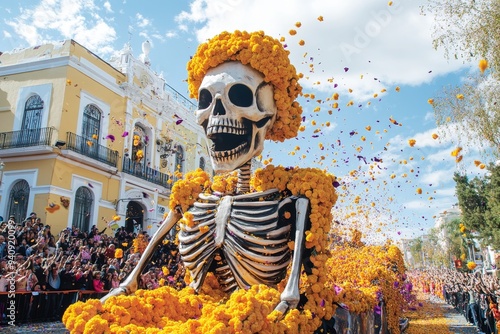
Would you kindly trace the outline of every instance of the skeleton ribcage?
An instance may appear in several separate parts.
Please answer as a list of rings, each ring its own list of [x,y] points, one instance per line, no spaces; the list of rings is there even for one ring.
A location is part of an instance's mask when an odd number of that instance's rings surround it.
[[[232,196],[200,195],[198,200],[189,211],[194,217],[194,227],[189,227],[184,224],[180,224],[179,240],[179,250],[185,265],[189,270],[193,279],[191,286],[198,291],[208,271],[213,271],[217,278],[222,289],[227,292],[234,290],[238,287],[245,288],[255,284],[265,284],[273,287],[285,277],[287,268],[291,258],[291,252],[288,245],[292,225],[286,219],[280,218],[280,213],[293,202],[290,198],[280,199],[279,192],[275,189],[264,192]]]

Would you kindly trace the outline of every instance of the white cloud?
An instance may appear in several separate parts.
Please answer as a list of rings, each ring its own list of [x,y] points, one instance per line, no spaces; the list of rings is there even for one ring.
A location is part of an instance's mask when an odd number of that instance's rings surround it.
[[[108,12],[113,13],[113,11],[111,7],[111,5],[109,1],[105,1],[103,5],[103,6]]]
[[[424,120],[427,121],[435,121],[435,116],[433,112],[427,112],[425,115]]]
[[[12,28],[18,37],[25,41],[30,45],[34,45],[51,42],[55,40],[68,39],[74,39],[81,44],[94,51],[99,50],[99,54],[105,54],[111,52],[112,48],[110,45],[116,38],[116,33],[113,27],[107,24],[98,14],[99,8],[90,0],[41,0],[39,4],[31,9],[21,9],[21,15],[6,21],[6,24]]]
[[[440,185],[445,182],[452,180],[453,172],[453,170],[445,169],[447,170],[434,170],[428,173],[423,174],[421,178],[421,182],[428,184],[432,184],[432,186],[436,186]]]
[[[136,14],[137,24],[137,25],[142,28],[144,28],[151,25],[151,21],[143,16],[142,14],[138,13]]]
[[[202,25],[197,31],[198,40],[202,42],[225,30],[264,30],[267,34],[278,38],[284,35],[294,65],[310,79],[302,82],[306,86],[319,81],[323,84],[317,88],[331,90],[332,86],[326,84],[328,78],[334,78],[340,89],[352,88],[354,97],[358,99],[371,97],[374,92],[391,85],[402,84],[416,85],[430,81],[437,76],[460,68],[462,63],[444,60],[443,54],[433,49],[430,27],[433,19],[432,15],[420,15],[420,7],[425,1],[401,2],[389,7],[386,2],[367,2],[363,0],[355,0],[341,3],[327,0],[312,0],[306,4],[301,0],[285,1],[277,1],[257,0],[249,2],[238,0],[193,0],[189,12],[183,12],[176,17],[180,25],[190,22]],[[313,57],[314,73],[309,73],[309,57]],[[290,36],[287,32],[291,29],[297,30],[297,36]],[[300,39],[306,41],[304,47],[297,46]],[[299,29],[294,26],[298,20],[302,25]],[[325,19],[321,22],[317,20],[320,15]],[[346,73],[344,67],[350,68]]]

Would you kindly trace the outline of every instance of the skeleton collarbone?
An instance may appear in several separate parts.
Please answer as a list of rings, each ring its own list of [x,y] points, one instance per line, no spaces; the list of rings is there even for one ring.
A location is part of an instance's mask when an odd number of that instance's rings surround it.
[[[186,267],[191,273],[192,281],[191,286],[197,291],[201,288],[206,274],[210,271],[214,272],[223,291],[227,292],[257,284],[265,284],[269,286],[275,286],[286,276],[287,268],[291,260],[291,252],[288,243],[293,236],[294,225],[279,213],[285,211],[294,211],[294,197],[283,197],[277,189],[271,189],[266,191],[232,196],[223,196],[200,194],[199,199],[188,211],[193,215],[194,224],[191,228],[185,224],[180,223],[179,242],[179,250]]]

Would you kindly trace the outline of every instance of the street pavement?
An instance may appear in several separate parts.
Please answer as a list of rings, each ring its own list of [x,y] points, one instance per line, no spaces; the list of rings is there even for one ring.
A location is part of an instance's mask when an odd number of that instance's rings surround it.
[[[439,298],[435,297],[431,297],[430,301],[438,305],[443,309],[443,313],[448,320],[450,325],[449,328],[452,333],[459,334],[477,334],[479,333],[475,326],[467,321],[463,315],[450,305],[445,302]]]

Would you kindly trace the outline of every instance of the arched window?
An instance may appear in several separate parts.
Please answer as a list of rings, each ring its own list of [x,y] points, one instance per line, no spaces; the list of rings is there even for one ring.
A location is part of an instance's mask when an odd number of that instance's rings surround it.
[[[24,111],[22,124],[21,131],[18,138],[18,145],[21,144],[21,146],[32,145],[38,142],[40,138],[40,129],[41,125],[44,102],[39,95],[33,95],[26,101]]]
[[[184,173],[184,151],[182,146],[178,144],[177,144],[176,148],[175,159],[175,171],[177,171],[181,173]]]
[[[28,203],[30,191],[29,183],[25,180],[21,180],[16,182],[10,192],[9,196],[8,209],[9,207],[8,215],[14,215],[16,223],[21,223],[27,216]]]
[[[203,170],[205,170],[205,160],[202,156],[199,161],[199,168]]]
[[[140,125],[136,124],[134,128],[134,133],[132,139],[133,140],[132,147],[132,155],[131,157],[134,162],[139,163],[143,166],[147,165],[144,162],[148,161],[148,155],[147,148],[149,140],[146,130]]]
[[[92,213],[92,208],[94,200],[92,192],[86,187],[79,187],[76,192],[75,197],[74,209],[72,222],[73,226],[79,228],[81,232],[89,231]]]
[[[44,102],[39,95],[32,95],[26,102],[24,112],[22,125],[21,129],[39,129],[41,125],[42,113],[44,105]]]
[[[99,138],[100,134],[100,128],[102,113],[100,109],[96,106],[92,104],[86,105],[83,114],[82,131],[82,137],[86,140],[92,140],[96,143]]]

